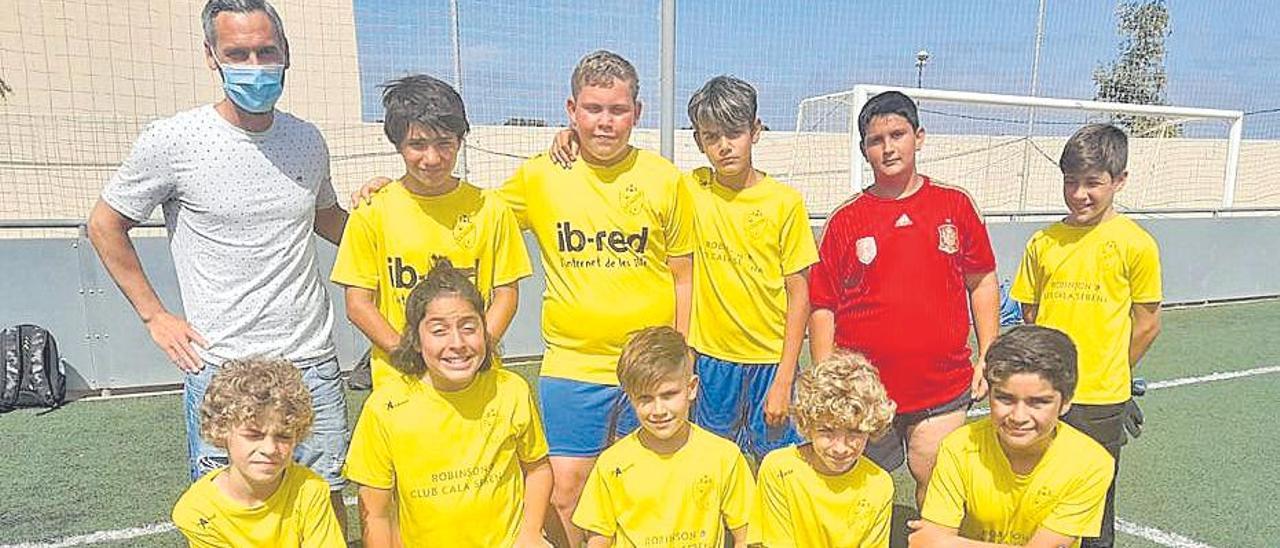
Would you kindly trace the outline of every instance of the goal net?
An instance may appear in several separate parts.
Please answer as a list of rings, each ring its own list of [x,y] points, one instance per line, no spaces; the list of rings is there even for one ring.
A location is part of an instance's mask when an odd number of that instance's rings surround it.
[[[1163,212],[1232,208],[1238,171],[1243,115],[1240,111],[1126,104],[925,89],[860,85],[849,91],[804,99],[799,106],[789,169],[784,175],[805,194],[810,213],[826,214],[856,191],[872,184],[872,172],[860,154],[857,115],[868,98],[886,90],[899,90],[917,101],[926,138],[916,160],[919,171],[938,180],[966,188],[986,213],[1007,214],[1053,213],[1064,210],[1058,159],[1069,136],[1086,123],[1115,123],[1129,134],[1128,183],[1116,198],[1121,210]]]

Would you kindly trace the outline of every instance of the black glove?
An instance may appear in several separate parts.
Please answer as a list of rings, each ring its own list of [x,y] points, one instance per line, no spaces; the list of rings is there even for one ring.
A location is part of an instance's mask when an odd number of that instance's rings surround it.
[[[1144,378],[1134,377],[1131,382],[1131,395],[1135,397],[1145,396],[1148,386],[1147,382]]]
[[[1144,421],[1143,413],[1135,400],[1131,399],[1126,404],[1124,412],[1124,428],[1132,438],[1138,438],[1141,434]]]

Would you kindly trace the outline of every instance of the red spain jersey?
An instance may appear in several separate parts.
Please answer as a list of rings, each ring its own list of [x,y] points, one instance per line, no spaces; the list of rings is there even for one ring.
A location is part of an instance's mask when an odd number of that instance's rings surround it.
[[[814,309],[829,309],[835,313],[835,346],[861,352],[877,367],[889,396],[896,401],[900,413],[920,411],[946,403],[968,387],[973,374],[968,343],[970,319],[964,275],[995,271],[995,261],[986,229],[974,202],[962,189],[935,183],[926,177],[919,191],[901,200],[883,199],[868,193],[860,193],[834,211],[825,226],[819,248],[820,262],[810,269],[810,299]]]

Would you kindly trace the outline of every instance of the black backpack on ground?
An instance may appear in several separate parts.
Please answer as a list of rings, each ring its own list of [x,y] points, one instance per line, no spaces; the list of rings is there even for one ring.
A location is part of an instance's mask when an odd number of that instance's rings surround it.
[[[3,360],[3,369],[0,373],[0,412],[7,412],[20,407],[38,407],[57,408],[64,402],[66,385],[65,364],[59,354],[54,337],[42,327],[30,324],[23,324],[0,330],[0,356]]]

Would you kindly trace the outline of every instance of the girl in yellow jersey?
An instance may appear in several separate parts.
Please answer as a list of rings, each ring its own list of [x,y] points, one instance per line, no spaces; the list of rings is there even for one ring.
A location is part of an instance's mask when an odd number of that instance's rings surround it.
[[[409,380],[377,387],[365,404],[353,435],[345,471],[348,479],[358,484],[364,546],[369,547],[396,546],[505,547],[547,546],[541,531],[553,486],[546,439],[527,384],[515,373],[491,367],[493,348],[485,327],[483,299],[467,276],[442,259],[411,292],[406,303],[406,325],[400,345],[391,353],[391,363]]]

